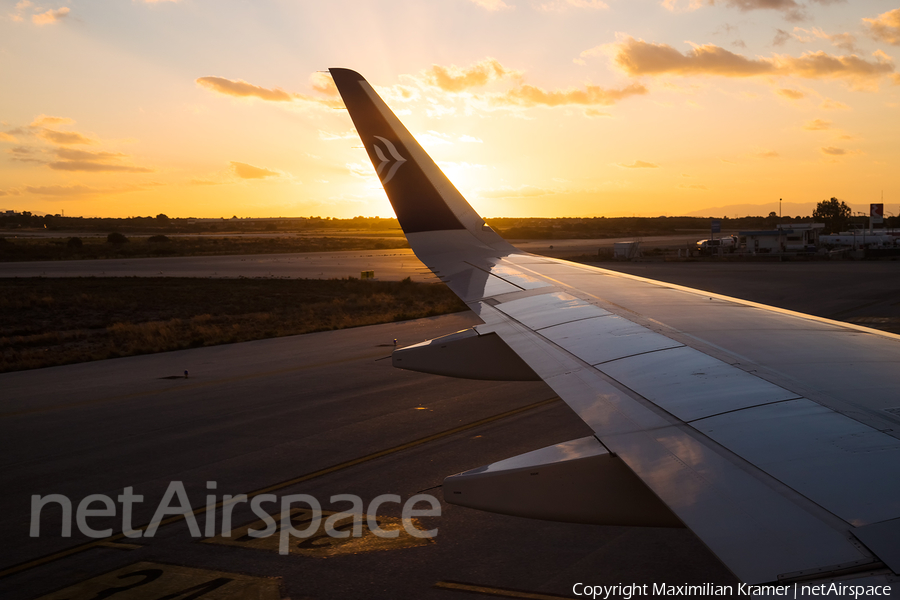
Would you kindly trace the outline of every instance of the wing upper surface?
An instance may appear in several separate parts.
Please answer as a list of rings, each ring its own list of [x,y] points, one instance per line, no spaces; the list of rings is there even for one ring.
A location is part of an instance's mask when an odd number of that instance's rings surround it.
[[[900,518],[900,443],[892,429],[900,430],[900,419],[885,410],[900,405],[900,337],[586,266],[520,253],[490,232],[457,191],[416,195],[394,191],[404,183],[402,166],[386,182],[385,153],[375,151],[365,114],[376,111],[391,133],[377,133],[411,156],[425,155],[405,129],[368,86],[362,100],[353,99],[363,78],[336,72],[335,80],[416,255],[483,319],[478,333],[496,332],[594,431],[598,439],[620,458],[745,582],[760,582],[825,573],[884,568],[884,563],[852,535],[855,528],[886,532],[879,524]],[[454,214],[458,220],[408,217],[414,211]]]

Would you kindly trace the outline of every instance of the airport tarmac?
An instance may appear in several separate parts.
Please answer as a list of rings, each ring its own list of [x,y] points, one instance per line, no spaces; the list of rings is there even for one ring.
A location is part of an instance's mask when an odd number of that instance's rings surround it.
[[[439,486],[445,476],[544,446],[588,435],[590,430],[542,383],[503,383],[450,379],[392,369],[387,359],[396,337],[403,346],[475,324],[471,312],[414,321],[21,372],[0,375],[0,431],[6,446],[2,459],[0,594],[4,599],[173,598],[455,598],[513,590],[507,598],[570,598],[575,583],[734,582],[730,574],[688,530],[589,526],[546,522],[485,513],[444,504]],[[328,510],[346,510],[349,505],[329,502],[334,494],[357,494],[367,506],[379,494],[398,494],[403,502],[422,490],[440,501],[440,516],[421,517],[420,529],[439,529],[431,541],[404,536],[391,544],[364,543],[346,547],[325,535],[288,556],[278,554],[273,536],[268,545],[249,543],[246,536],[211,542],[192,536],[184,519],[160,527],[155,537],[90,539],[81,534],[73,516],[73,537],[61,537],[63,514],[57,504],[42,510],[39,537],[29,537],[31,495],[62,494],[76,507],[87,495],[100,494],[115,500],[129,487],[145,501],[134,505],[133,525],[148,523],[172,481],[180,481],[203,529],[206,497],[258,492],[313,495]],[[92,517],[85,522],[96,530],[123,530],[121,503],[114,517]],[[233,513],[234,528],[259,519],[243,503]],[[376,514],[398,518],[400,505],[386,504]]]
[[[428,319],[13,373],[0,375],[0,435],[4,441],[0,504],[0,598],[28,600],[240,598],[461,598],[475,595],[526,598],[573,598],[573,584],[735,583],[727,569],[687,530],[588,526],[545,522],[485,513],[444,504],[439,485],[445,476],[545,446],[588,435],[587,427],[542,383],[505,383],[458,380],[396,370],[387,361],[395,339],[403,346],[475,325],[471,312]],[[606,263],[606,267],[824,316],[889,318],[897,308],[900,263]],[[234,506],[232,540],[220,536],[222,508],[215,510],[217,529],[206,536],[205,497],[260,493],[313,495],[327,511],[347,509],[346,503],[329,501],[336,494],[357,494],[367,506],[381,494],[397,494],[403,502],[421,491],[440,501],[441,515],[420,518],[419,528],[439,530],[430,542],[404,535],[394,543],[381,543],[369,534],[343,542],[320,533],[283,556],[277,552],[276,535],[259,542],[246,537],[246,525],[260,520],[245,503]],[[134,505],[133,526],[148,524],[172,482],[182,482],[202,536],[192,536],[187,519],[175,517],[151,538],[116,537],[123,527],[120,496],[130,487],[145,500]],[[86,523],[94,529],[112,528],[109,538],[85,538],[72,514],[73,537],[62,537],[63,512],[52,503],[41,511],[40,536],[30,537],[32,495],[62,494],[72,502],[73,513],[85,498],[96,493],[112,499],[115,517],[91,516]],[[400,505],[388,503],[375,512],[387,522],[400,516]],[[277,504],[262,505],[271,515],[280,512]]]

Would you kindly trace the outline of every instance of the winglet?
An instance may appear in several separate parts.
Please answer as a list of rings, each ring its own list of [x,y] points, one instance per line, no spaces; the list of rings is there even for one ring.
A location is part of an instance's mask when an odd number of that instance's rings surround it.
[[[406,234],[438,231],[467,230],[477,238],[479,242],[493,246],[506,243],[490,229],[363,77],[352,70],[331,67],[330,72],[393,207],[402,228]]]

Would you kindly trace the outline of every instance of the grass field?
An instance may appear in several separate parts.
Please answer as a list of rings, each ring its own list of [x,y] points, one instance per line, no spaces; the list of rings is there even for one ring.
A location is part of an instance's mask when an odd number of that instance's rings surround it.
[[[137,236],[120,238],[120,243],[109,243],[106,237],[64,237],[56,238],[34,237],[0,237],[0,261],[66,260],[116,258],[138,258],[168,256],[193,256],[249,254],[299,253],[352,250],[370,250],[404,248],[409,247],[404,237],[390,234],[377,235],[367,232],[344,236],[318,236],[295,234],[275,235],[271,237],[209,236]]]
[[[353,279],[314,280],[146,278],[25,278],[21,279],[0,279],[0,372],[13,371],[117,357],[229,343],[419,318],[466,310],[465,305],[443,284],[429,283],[364,281]]]

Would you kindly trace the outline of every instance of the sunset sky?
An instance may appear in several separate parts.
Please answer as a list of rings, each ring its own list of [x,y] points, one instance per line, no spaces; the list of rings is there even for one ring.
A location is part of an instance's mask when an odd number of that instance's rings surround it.
[[[265,217],[270,216],[394,216],[326,71],[330,67],[352,68],[365,76],[483,216],[740,216],[777,211],[780,198],[786,215],[809,215],[817,202],[835,196],[860,211],[884,197],[886,214],[900,214],[900,9],[896,2],[821,0],[402,0],[386,1],[70,0],[1,0],[0,5],[0,209],[91,216]]]

